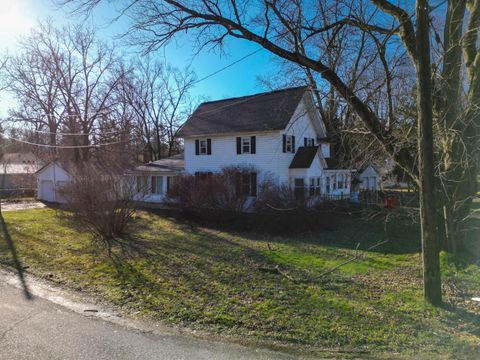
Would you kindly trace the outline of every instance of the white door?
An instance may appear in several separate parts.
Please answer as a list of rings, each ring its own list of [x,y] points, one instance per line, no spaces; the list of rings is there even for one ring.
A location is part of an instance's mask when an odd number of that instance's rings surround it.
[[[40,194],[39,198],[46,201],[50,202],[54,202],[55,201],[54,194],[54,190],[53,181],[51,180],[42,180],[40,184]]]

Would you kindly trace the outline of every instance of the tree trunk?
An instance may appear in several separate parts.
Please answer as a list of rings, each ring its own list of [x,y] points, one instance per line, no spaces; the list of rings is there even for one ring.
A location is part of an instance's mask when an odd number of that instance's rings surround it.
[[[415,61],[418,91],[417,93],[418,131],[417,135],[419,156],[419,182],[421,217],[422,252],[423,260],[424,296],[427,302],[434,305],[440,305],[442,301],[439,255],[439,246],[437,237],[436,216],[433,135],[433,107],[430,52],[429,21],[429,9],[427,0],[417,0],[416,8],[417,20],[416,49],[417,55]]]

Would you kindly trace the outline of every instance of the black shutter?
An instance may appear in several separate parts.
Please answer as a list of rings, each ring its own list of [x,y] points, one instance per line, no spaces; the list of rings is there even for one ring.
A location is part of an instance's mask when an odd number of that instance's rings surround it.
[[[198,155],[199,155],[199,141],[197,138],[195,141],[195,154]]]
[[[256,154],[256,136],[251,136],[251,146],[250,153],[252,154]]]
[[[287,135],[283,134],[283,140],[282,149],[283,153],[286,153],[286,136]]]
[[[242,153],[241,148],[241,137],[236,137],[236,138],[237,154],[241,154]]]
[[[308,138],[306,137],[304,137],[304,146],[307,147],[308,145]]]
[[[211,139],[207,139],[207,155],[211,155]]]
[[[295,136],[292,135],[292,153],[295,153]]]
[[[250,181],[251,181],[250,185],[251,189],[250,188],[251,193],[250,195],[254,197],[258,196],[257,195],[257,174],[254,172],[253,171],[250,175]]]
[[[167,193],[170,189],[170,176],[167,176]]]

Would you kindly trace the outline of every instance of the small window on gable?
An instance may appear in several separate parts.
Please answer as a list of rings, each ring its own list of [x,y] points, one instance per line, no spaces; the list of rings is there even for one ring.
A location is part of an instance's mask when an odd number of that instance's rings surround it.
[[[310,147],[315,146],[315,139],[311,138],[309,139],[307,139],[307,146],[309,146]]]

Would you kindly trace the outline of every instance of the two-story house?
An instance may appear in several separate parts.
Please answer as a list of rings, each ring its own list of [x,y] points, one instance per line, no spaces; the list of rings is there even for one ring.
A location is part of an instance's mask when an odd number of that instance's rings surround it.
[[[330,149],[325,126],[315,105],[309,87],[295,87],[236,98],[232,98],[202,103],[189,118],[176,135],[184,140],[184,171],[188,174],[196,174],[216,172],[227,166],[246,166],[256,168],[256,173],[250,173],[250,179],[243,177],[242,188],[249,187],[249,194],[255,197],[257,184],[267,177],[278,184],[287,184],[306,195],[349,196],[352,169],[340,169],[331,165],[336,162],[330,158]]]

